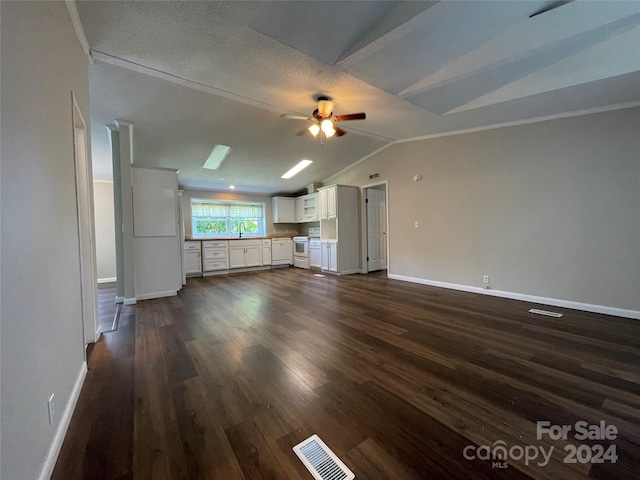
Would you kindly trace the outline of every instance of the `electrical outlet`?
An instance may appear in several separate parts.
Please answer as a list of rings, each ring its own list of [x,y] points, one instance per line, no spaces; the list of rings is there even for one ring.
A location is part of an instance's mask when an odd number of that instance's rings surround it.
[[[414,228],[417,228],[415,229],[419,228],[419,222],[417,221],[415,221],[414,226]]]
[[[48,405],[49,425],[53,425],[55,413],[55,409],[54,396],[56,394],[51,394],[51,395],[48,400]]]
[[[483,283],[485,284],[489,284],[490,282],[490,276],[488,275],[484,275],[483,278]]]

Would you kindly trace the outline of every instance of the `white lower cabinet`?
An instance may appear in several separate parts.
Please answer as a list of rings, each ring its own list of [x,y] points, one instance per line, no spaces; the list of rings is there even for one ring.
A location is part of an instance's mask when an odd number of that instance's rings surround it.
[[[326,271],[333,272],[338,272],[338,242],[334,240],[323,240],[321,243],[321,268]]]
[[[322,247],[320,241],[312,240],[310,242],[309,248],[310,268],[322,268],[322,256],[321,251]]]
[[[262,244],[261,240],[233,240],[229,242],[229,269],[253,267],[262,265]]]
[[[228,269],[228,241],[202,241],[203,255],[203,272],[211,271],[224,270]]]
[[[184,265],[185,275],[194,275],[201,274],[202,272],[201,249],[201,245],[199,241],[184,241]]]
[[[272,261],[272,240],[270,239],[265,239],[263,240],[262,241],[262,265],[271,265]]]

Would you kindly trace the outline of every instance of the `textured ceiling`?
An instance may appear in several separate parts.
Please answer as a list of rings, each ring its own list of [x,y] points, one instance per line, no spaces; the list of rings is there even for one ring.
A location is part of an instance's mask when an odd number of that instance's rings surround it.
[[[535,119],[640,104],[640,2],[557,1],[331,2],[111,2],[94,1],[76,3],[95,64],[90,70],[94,166],[97,178],[110,176],[106,126],[118,118],[134,123],[134,154],[136,163],[180,168],[179,180],[182,186],[221,189],[233,182],[241,191],[270,193],[298,191],[312,181],[319,181],[391,142]],[[308,123],[280,118],[281,112],[310,116],[318,95],[327,95],[335,101],[334,114],[365,111],[368,119],[343,124],[349,135],[328,140],[323,147],[311,135],[295,136]],[[215,142],[234,146],[231,154],[219,171],[209,172],[201,168]],[[287,182],[279,175],[304,157],[315,161],[312,167]]]

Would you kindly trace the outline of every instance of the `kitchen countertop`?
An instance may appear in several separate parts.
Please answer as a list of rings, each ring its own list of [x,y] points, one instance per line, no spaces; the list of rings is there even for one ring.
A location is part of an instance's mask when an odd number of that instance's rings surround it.
[[[185,241],[215,241],[244,240],[251,240],[274,239],[291,239],[298,234],[281,234],[283,235],[271,236],[260,236],[258,237],[254,236],[248,237],[244,237],[240,238],[236,236],[232,237],[226,237],[204,238],[185,238]]]

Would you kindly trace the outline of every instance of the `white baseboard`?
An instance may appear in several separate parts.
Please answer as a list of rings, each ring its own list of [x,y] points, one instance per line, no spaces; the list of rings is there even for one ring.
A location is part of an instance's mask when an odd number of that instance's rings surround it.
[[[136,304],[136,300],[143,300],[159,298],[167,297],[171,296],[175,296],[177,295],[177,291],[168,291],[164,292],[157,292],[148,294],[136,295],[136,297],[133,301],[132,303]],[[125,299],[125,304],[128,304],[126,300]]]
[[[52,474],[62,445],[65,437],[76,405],[87,373],[87,364],[83,360],[75,383],[70,395],[69,399],[66,404],[61,418],[48,451],[47,456],[43,465],[39,476],[39,480],[49,480]]]
[[[136,304],[136,298],[123,298],[123,302],[121,302],[125,305],[131,305]],[[117,301],[116,303],[118,303]]]
[[[117,281],[117,278],[115,277],[111,277],[107,278],[101,278],[97,279],[97,283],[99,284],[108,283],[113,283]]]
[[[500,297],[540,304],[560,307],[615,316],[640,320],[640,311],[630,310],[598,305],[530,295],[482,288],[436,281],[425,279],[388,273],[388,278],[415,283],[456,290]]]

